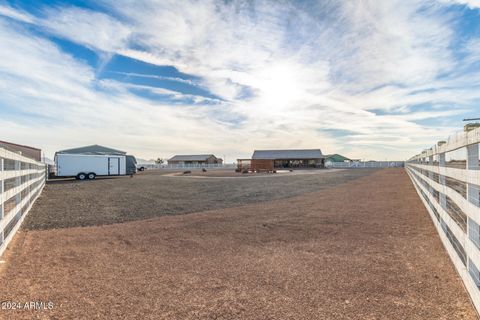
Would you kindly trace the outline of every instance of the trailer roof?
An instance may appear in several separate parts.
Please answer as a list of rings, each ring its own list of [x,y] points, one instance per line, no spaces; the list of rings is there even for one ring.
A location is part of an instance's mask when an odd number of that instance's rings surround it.
[[[87,146],[70,149],[62,150],[55,153],[57,154],[79,154],[100,155],[124,155],[127,153],[126,152],[98,145],[89,145],[91,146]]]

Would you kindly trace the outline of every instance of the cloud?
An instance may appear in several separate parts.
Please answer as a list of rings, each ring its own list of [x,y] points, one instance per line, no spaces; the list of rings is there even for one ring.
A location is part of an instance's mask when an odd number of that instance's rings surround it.
[[[195,86],[199,85],[198,81],[188,80],[190,79],[184,79],[176,77],[160,76],[155,75],[143,74],[131,72],[116,72],[116,71],[112,73],[114,73],[126,76],[155,79],[160,80],[165,80],[178,82],[187,84]]]
[[[200,137],[214,144],[224,139],[218,133],[222,129],[218,123],[202,117],[204,112],[190,106],[173,106],[156,103],[132,95],[124,84],[112,81],[96,81],[93,68],[75,60],[71,56],[64,53],[51,42],[36,36],[24,30],[14,29],[0,19],[0,42],[4,48],[0,53],[0,89],[2,93],[0,108],[2,115],[0,122],[1,135],[15,141],[42,146],[50,155],[59,148],[96,142],[119,147],[125,146],[128,151],[151,156],[160,154],[168,154],[176,147],[193,148]],[[171,135],[185,139],[171,144]],[[159,148],[159,144],[165,146],[172,146]],[[26,119],[25,114],[32,115]]]
[[[480,0],[442,0],[440,1],[446,4],[452,4],[465,5],[471,9],[476,9],[480,8]]]
[[[27,13],[13,8],[5,5],[0,5],[0,15],[3,16],[8,17],[12,19],[28,23],[33,23],[35,18],[30,15]]]
[[[308,5],[292,1],[221,2],[213,1],[114,1],[101,1],[104,12],[61,6],[43,9],[37,17],[9,7],[0,7],[0,15],[33,24],[45,32],[80,44],[108,57],[118,54],[156,65],[169,65],[201,79],[189,84],[202,86],[223,100],[212,105],[208,98],[183,94],[171,90],[96,79],[98,71],[62,51],[46,38],[14,27],[7,19],[0,20],[0,46],[9,48],[0,53],[0,75],[1,104],[28,114],[45,115],[60,136],[47,133],[42,137],[60,141],[57,148],[93,142],[100,139],[106,144],[137,152],[144,158],[179,152],[216,152],[232,156],[246,156],[255,148],[319,147],[328,152],[343,152],[352,157],[406,158],[452,132],[455,128],[452,121],[443,127],[425,126],[426,119],[451,119],[471,110],[480,97],[478,73],[470,72],[479,55],[477,39],[469,39],[461,50],[451,46],[459,37],[455,24],[459,16],[431,1],[391,1],[349,2],[326,1]],[[169,99],[171,103],[143,98],[132,93],[132,89],[144,90]],[[159,75],[132,75],[165,79]],[[26,117],[17,120],[26,126]],[[457,57],[462,49],[464,58]],[[48,151],[56,148],[53,142]],[[3,122],[4,128],[13,126]]]
[[[75,39],[74,41],[85,46],[108,52],[114,52],[124,47],[127,43],[130,32],[129,28],[115,19],[103,13],[72,7],[66,7],[62,8],[54,8],[45,10],[46,18],[39,21],[38,23],[49,31],[59,36]]]

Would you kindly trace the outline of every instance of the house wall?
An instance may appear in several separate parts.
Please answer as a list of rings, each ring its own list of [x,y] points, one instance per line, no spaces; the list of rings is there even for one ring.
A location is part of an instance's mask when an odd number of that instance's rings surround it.
[[[214,157],[216,156],[212,156],[208,158],[206,162],[208,164],[221,164],[223,163],[223,159],[219,158]]]
[[[279,159],[274,161],[274,168],[317,168],[324,167],[324,164],[323,159]]]
[[[268,171],[272,171],[276,169],[274,160],[258,159],[252,159],[251,162],[251,170],[253,171],[257,171],[257,170],[261,171],[265,170]],[[324,159],[310,159],[314,161],[315,161],[315,165],[309,165],[301,166],[298,168],[309,168],[307,167],[314,168],[324,168]],[[279,170],[283,167],[278,167]],[[306,161],[310,161],[308,160],[303,160]]]
[[[266,170],[267,171],[273,171],[274,169],[274,160],[254,159],[252,159],[251,162],[251,170],[254,171],[262,171]]]
[[[200,162],[198,163],[203,163],[212,164],[216,163],[216,158],[212,156],[212,157],[207,158],[206,162]]]
[[[222,164],[223,162],[223,160],[214,156],[212,156],[204,160],[185,160],[187,161],[172,160],[174,161],[168,160],[168,164],[178,165],[179,164],[188,164],[186,165],[193,164]]]
[[[202,164],[213,163],[215,162],[199,161],[168,161],[168,164],[178,165],[179,164],[188,164],[186,165],[195,164]]]

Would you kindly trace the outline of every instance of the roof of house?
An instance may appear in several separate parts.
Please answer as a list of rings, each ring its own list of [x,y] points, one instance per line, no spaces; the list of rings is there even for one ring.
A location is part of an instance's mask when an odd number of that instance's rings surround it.
[[[0,146],[4,147],[4,146],[8,148],[9,147],[16,147],[14,146],[20,147],[27,148],[35,150],[41,151],[41,149],[29,146],[13,143],[0,140]]]
[[[3,148],[12,152],[18,153],[26,157],[33,159],[37,161],[41,161],[41,149],[36,148],[24,145],[8,142],[4,141],[0,141],[0,148]]]
[[[169,159],[168,161],[205,161],[209,158],[212,157],[217,158],[212,154],[204,154],[202,155],[176,155]]]
[[[320,149],[301,149],[299,150],[255,150],[253,154],[252,159],[266,159],[270,160],[281,159],[314,159],[325,158],[322,154]]]
[[[126,152],[98,145],[89,145],[91,146],[87,146],[70,149],[62,150],[55,153],[57,154],[80,154],[101,155],[124,155],[127,153]]]
[[[325,159],[326,158],[331,161],[336,162],[344,162],[345,160],[349,161],[352,160],[342,155],[338,154],[328,154],[330,155],[325,155]]]

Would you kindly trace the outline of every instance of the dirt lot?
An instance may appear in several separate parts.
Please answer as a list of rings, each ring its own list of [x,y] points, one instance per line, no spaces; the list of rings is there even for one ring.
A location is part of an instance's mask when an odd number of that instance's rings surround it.
[[[167,173],[166,176],[189,177],[220,177],[241,178],[254,177],[277,176],[286,176],[305,175],[327,173],[331,173],[339,171],[344,171],[344,169],[327,169],[329,170],[321,169],[317,170],[305,169],[296,169],[291,171],[286,169],[278,169],[275,173],[269,172],[254,172],[243,173],[235,172],[234,169],[209,169],[205,172],[196,168],[195,170],[188,170],[181,172],[175,172]],[[189,173],[183,173],[187,171],[192,171]]]
[[[298,174],[290,173],[239,178],[203,178],[183,176],[167,176],[173,172],[165,171],[147,171],[132,178],[128,177],[101,179],[91,181],[61,180],[48,184],[25,221],[24,228],[33,229],[43,229],[108,224],[150,218],[158,216],[189,213],[221,208],[240,206],[245,204],[292,197],[309,192],[314,192],[373,173],[372,169],[360,169],[358,170],[324,170],[304,171]],[[199,169],[192,174],[202,174]],[[208,175],[220,171],[208,171]]]
[[[6,257],[7,263],[0,266],[1,300],[26,301],[53,301],[54,309],[43,311],[0,311],[2,318],[90,319],[387,319],[475,319],[476,315],[461,282],[447,256],[426,211],[402,169],[387,169],[337,186],[284,199],[185,215],[165,216],[147,220],[102,226],[48,230],[25,230],[18,234]],[[49,196],[63,191],[49,188]],[[44,198],[42,211],[47,208]]]

